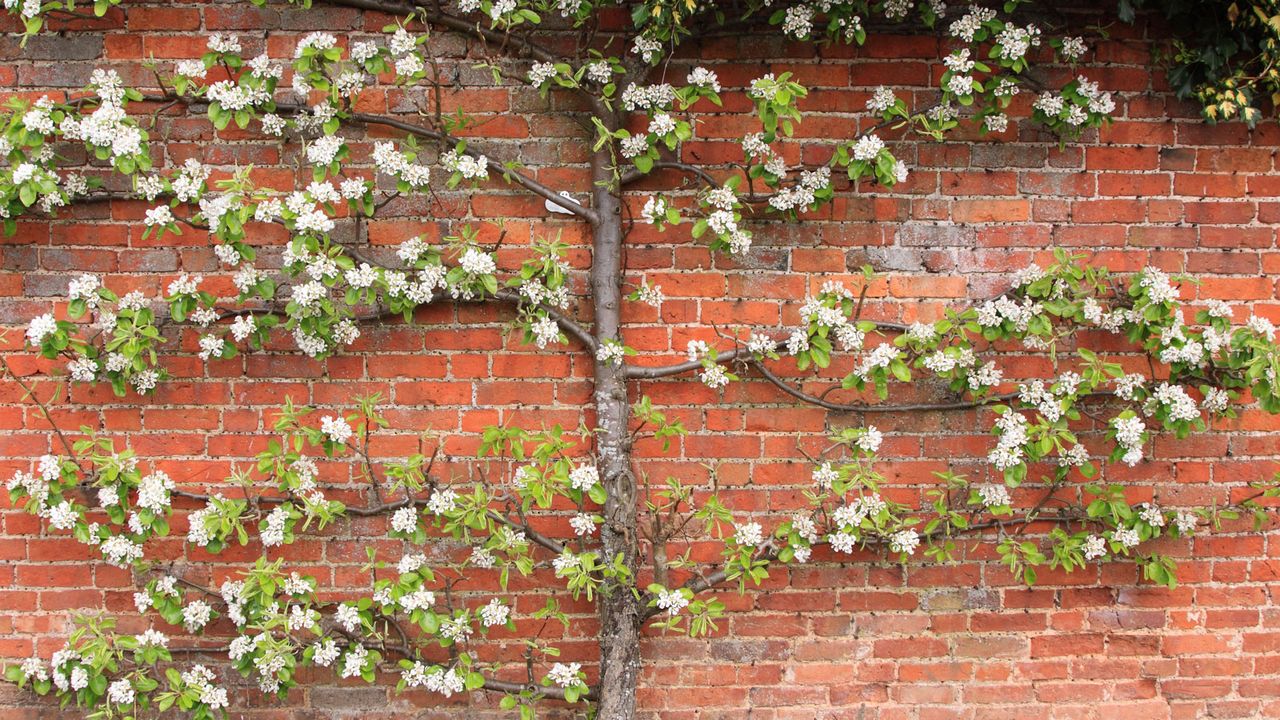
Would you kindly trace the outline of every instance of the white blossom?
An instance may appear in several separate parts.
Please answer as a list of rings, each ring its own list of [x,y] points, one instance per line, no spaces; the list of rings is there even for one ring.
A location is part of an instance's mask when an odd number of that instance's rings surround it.
[[[143,552],[139,544],[122,535],[112,535],[101,543],[101,550],[108,563],[114,566],[124,568],[142,558]]]
[[[603,60],[598,60],[585,65],[585,77],[590,81],[602,85],[608,83],[612,78],[613,71],[609,63]]]
[[[640,56],[645,63],[654,63],[657,59],[662,48],[661,43],[656,40],[641,35],[637,35],[633,43],[632,52]]]
[[[787,8],[785,14],[782,26],[782,30],[785,35],[798,39],[807,39],[812,31],[813,27],[812,21],[814,12],[812,8],[804,4],[798,4]]]
[[[737,525],[735,529],[734,542],[741,546],[757,546],[762,543],[764,538],[762,526],[759,523],[753,522]]]
[[[473,248],[468,248],[459,259],[459,265],[468,273],[474,276],[490,275],[496,271],[496,265],[491,255],[482,252]]]
[[[873,454],[879,450],[883,440],[883,434],[874,426],[867,426],[855,442],[858,448],[865,452]]]
[[[984,126],[987,131],[994,133],[1000,133],[1005,131],[1008,127],[1009,123],[1009,119],[1007,115],[1003,113],[996,113],[985,116],[983,119]]]
[[[1117,444],[1126,451],[1122,460],[1132,467],[1142,460],[1143,451],[1142,447],[1145,430],[1145,425],[1139,417],[1119,418],[1112,419],[1111,424],[1114,429]]]
[[[200,337],[198,342],[200,347],[199,356],[202,360],[208,361],[212,358],[221,357],[225,349],[225,341],[220,337],[213,335],[205,335]]]
[[[848,554],[853,552],[856,546],[858,539],[855,535],[844,531],[839,531],[828,535],[827,540],[834,551],[841,553]]]
[[[858,142],[855,142],[852,148],[852,154],[854,154],[854,160],[860,160],[867,161],[874,160],[884,149],[884,141],[879,137],[872,135],[865,135],[858,138]]]
[[[1233,318],[1233,311],[1231,306],[1225,302],[1217,299],[1211,299],[1206,301],[1206,311],[1210,318],[1216,318],[1225,319],[1229,321]]]
[[[441,164],[451,172],[456,172],[465,179],[475,181],[486,179],[488,175],[488,160],[486,156],[480,155],[460,154],[454,150],[450,150],[441,157]]]
[[[660,285],[651,285],[645,280],[637,291],[637,300],[656,308],[660,308],[665,298]]]
[[[1002,472],[1023,463],[1023,447],[1028,439],[1028,422],[1025,416],[1018,412],[1012,410],[1002,414],[996,421],[996,427],[999,433],[997,446],[988,453],[988,462]]]
[[[528,75],[528,79],[531,85],[535,87],[540,87],[545,84],[557,74],[554,64],[549,62],[536,62],[532,65]]]
[[[1051,118],[1057,117],[1063,110],[1065,106],[1065,101],[1063,97],[1051,91],[1044,91],[1033,104],[1033,107]]]
[[[1127,528],[1123,528],[1112,531],[1111,536],[1113,541],[1119,544],[1126,550],[1136,547],[1140,542],[1140,538],[1138,534],[1135,530]]]
[[[629,111],[661,109],[670,106],[674,101],[676,96],[674,88],[666,83],[655,85],[640,86],[632,83],[622,93],[621,100],[624,107]]]
[[[625,347],[620,343],[611,340],[607,340],[600,345],[597,355],[597,358],[602,364],[616,366],[621,366],[625,357]],[[558,326],[557,331],[558,336]]]
[[[1152,503],[1144,503],[1139,513],[1139,518],[1144,522],[1153,527],[1164,527],[1166,523],[1166,518],[1162,510],[1156,505]]]
[[[971,95],[974,90],[974,79],[972,76],[956,74],[952,76],[948,81],[946,88],[949,92],[957,96],[963,97]]]
[[[451,489],[435,490],[428,500],[426,508],[428,511],[437,516],[446,514],[452,512],[456,509],[459,498],[459,495]]]
[[[570,520],[570,525],[576,536],[586,536],[594,534],[597,528],[594,518],[589,513],[576,513]]]
[[[183,608],[182,613],[184,627],[190,632],[194,632],[203,628],[210,620],[212,616],[212,609],[208,604],[201,600],[194,600]]]
[[[321,667],[330,667],[337,658],[341,652],[335,641],[330,638],[327,638],[312,645],[313,649],[312,659],[315,664]]]
[[[881,115],[890,108],[898,101],[891,88],[879,85],[873,93],[871,97],[866,104],[867,109],[875,115]]]
[[[337,417],[325,415],[321,421],[321,432],[327,437],[330,442],[337,444],[345,444],[352,436],[354,431],[344,417]]]
[[[765,141],[762,133],[748,134],[743,140],[742,143],[745,155],[749,158],[754,157],[762,157],[766,158],[772,156],[772,151],[769,145]]]
[[[176,487],[174,482],[165,472],[157,471],[142,478],[139,484],[137,502],[138,506],[158,514],[165,512],[170,507],[170,492]]]
[[[839,474],[828,461],[828,463],[824,463],[813,470],[811,477],[814,483],[819,490],[829,490],[835,481],[839,479]]]
[[[673,617],[677,616],[684,608],[688,606],[689,601],[680,590],[673,590],[663,589],[656,598],[655,603],[658,608],[667,612],[668,616]]]
[[[1086,43],[1082,37],[1077,36],[1073,37],[1066,37],[1062,39],[1060,49],[1061,56],[1070,61],[1075,61],[1080,59],[1086,53],[1087,49]]]
[[[30,344],[38,346],[42,343],[45,338],[57,332],[57,323],[52,314],[46,313],[33,318],[30,322],[25,333],[27,339]]]
[[[363,646],[357,645],[353,645],[343,657],[341,669],[339,674],[343,678],[357,677],[362,675],[368,656],[368,652]]]
[[[772,338],[766,335],[754,334],[754,332],[748,340],[747,345],[748,350],[754,354],[759,355],[766,355],[775,351],[777,347],[777,342]]]
[[[720,92],[721,86],[716,73],[704,67],[695,67],[688,75],[686,81],[690,85],[708,89],[716,93]]]
[[[22,671],[23,676],[30,680],[42,682],[47,681],[49,676],[43,661],[37,657],[32,657],[23,661],[20,667]]]
[[[1252,315],[1247,321],[1246,326],[1255,333],[1263,337],[1269,342],[1274,342],[1276,338],[1276,328],[1272,322],[1268,319],[1257,315]]]
[[[427,675],[425,682],[426,689],[438,693],[447,698],[455,694],[463,692],[465,688],[465,680],[454,667],[446,670]]]
[[[472,552],[467,561],[478,568],[487,569],[494,567],[496,563],[496,559],[488,549],[477,546],[472,548]]]
[[[213,52],[225,54],[237,55],[241,53],[243,49],[238,39],[231,35],[214,34],[208,37],[207,46]]]
[[[978,488],[979,497],[984,507],[990,508],[992,507],[1007,506],[1011,504],[1011,499],[1007,487],[1002,484],[987,484]]]
[[[333,162],[344,144],[343,138],[333,135],[326,135],[316,139],[307,147],[306,154],[308,163],[317,166],[326,166]]]
[[[1225,411],[1229,403],[1229,392],[1220,388],[1209,388],[1201,402],[1201,407],[1206,413],[1215,414]]]
[[[301,57],[306,50],[311,49],[318,51],[323,51],[335,47],[337,43],[337,38],[331,34],[320,32],[312,32],[301,39],[296,45],[294,55],[295,58]]]
[[[976,34],[983,24],[995,19],[997,12],[993,9],[979,7],[975,5],[971,5],[968,13],[951,23],[948,31],[951,36],[967,43],[973,42]]]
[[[649,147],[649,139],[647,134],[634,134],[622,139],[620,151],[623,157],[629,159],[637,157],[642,154],[646,153]]]
[[[59,530],[68,530],[73,529],[80,515],[68,501],[64,501],[48,510],[48,517],[50,526]]]
[[[581,669],[580,663],[571,663],[565,664],[556,662],[546,676],[557,685],[563,688],[568,688],[582,683],[578,676]]]
[[[242,315],[235,318],[232,323],[230,329],[233,338],[238,342],[243,341],[256,331],[256,321],[252,315]]]
[[[335,612],[335,620],[348,632],[354,633],[359,629],[361,622],[358,608],[352,604],[342,603]]]
[[[100,299],[97,293],[102,286],[100,279],[93,275],[87,273],[79,276],[70,282],[68,288],[68,295],[70,299],[83,301],[91,308],[96,308]]]
[[[1163,382],[1154,390],[1148,403],[1164,406],[1168,411],[1169,418],[1174,421],[1193,421],[1200,418],[1200,410],[1197,404],[1181,386]]]
[[[1011,61],[1023,58],[1030,48],[1040,45],[1040,30],[1035,26],[1030,24],[1021,27],[1008,23],[1003,30],[996,36],[995,41],[1000,47],[999,56],[1003,59]]]
[[[1180,535],[1186,536],[1192,534],[1197,526],[1199,521],[1197,517],[1194,513],[1186,511],[1180,511],[1175,514],[1174,520],[1174,524]]]
[[[530,329],[534,335],[535,343],[541,350],[548,345],[557,342],[560,337],[560,330],[558,325],[550,316],[542,315],[532,325]],[[603,356],[600,360],[604,361]]]
[[[890,538],[890,550],[893,552],[903,553],[913,555],[920,542],[918,534],[914,529],[905,529],[894,533]]]
[[[652,224],[660,224],[666,221],[668,207],[665,199],[657,196],[651,196],[646,202],[641,213],[645,220]]]
[[[589,491],[599,483],[599,476],[598,471],[595,465],[586,464],[578,466],[571,471],[569,475],[569,482],[572,489],[584,492]]]
[[[1083,445],[1077,443],[1065,451],[1059,458],[1059,465],[1065,467],[1078,467],[1083,465],[1089,461],[1089,453],[1087,448]]]
[[[202,276],[197,275],[193,277],[184,273],[169,284],[168,289],[168,295],[172,297],[182,295],[191,295],[196,293],[199,285],[203,280]]]
[[[508,621],[511,613],[511,609],[496,598],[492,598],[489,603],[479,609],[478,614],[482,624],[486,627],[492,627],[505,625]]]
[[[728,373],[723,366],[716,364],[712,364],[705,367],[700,374],[700,380],[707,386],[712,389],[719,389],[727,386],[730,380]]]
[[[284,505],[277,505],[267,516],[265,520],[265,526],[261,533],[261,541],[264,547],[277,547],[285,544],[287,525],[289,518],[289,513]]]
[[[68,372],[74,381],[85,383],[92,382],[96,379],[99,368],[97,361],[87,357],[80,357],[68,363]]]
[[[1083,554],[1085,559],[1089,561],[1093,561],[1105,556],[1107,552],[1104,538],[1096,535],[1089,535],[1085,540],[1083,546]]]

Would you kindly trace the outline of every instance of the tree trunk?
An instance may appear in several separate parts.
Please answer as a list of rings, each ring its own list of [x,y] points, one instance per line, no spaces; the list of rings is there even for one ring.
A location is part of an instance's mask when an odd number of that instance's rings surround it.
[[[601,482],[607,493],[601,535],[604,563],[609,564],[618,556],[634,575],[637,564],[637,504],[635,478],[631,466],[631,449],[628,435],[629,403],[622,369],[596,359],[595,368],[596,444]],[[639,639],[641,608],[629,584],[607,586],[599,601],[601,658],[598,720],[630,720],[635,716],[637,680],[640,668]],[[597,341],[619,340],[621,292],[622,214],[614,180],[611,155],[605,150],[594,153],[592,163],[592,204],[599,217],[594,227],[593,257],[591,279],[594,302],[594,328]]]

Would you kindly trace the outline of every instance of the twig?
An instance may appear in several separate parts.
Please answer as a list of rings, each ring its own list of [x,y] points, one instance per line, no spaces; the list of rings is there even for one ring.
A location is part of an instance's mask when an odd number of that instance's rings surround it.
[[[54,421],[46,404],[40,400],[33,389],[21,380],[4,358],[0,355],[0,366],[4,371],[4,375],[10,377],[38,407],[42,415],[53,429],[60,443],[64,448],[70,458],[76,455],[73,445],[60,428]]]

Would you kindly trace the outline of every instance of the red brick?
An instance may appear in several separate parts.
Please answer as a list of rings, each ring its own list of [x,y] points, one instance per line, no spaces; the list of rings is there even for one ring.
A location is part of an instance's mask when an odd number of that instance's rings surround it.
[[[862,317],[894,322],[930,321],[1006,290],[1013,270],[1051,263],[1055,246],[1087,252],[1087,262],[1127,274],[1149,266],[1194,276],[1182,289],[1191,313],[1211,300],[1230,300],[1238,324],[1254,312],[1280,322],[1278,126],[1204,125],[1148,66],[1159,27],[1088,16],[1112,38],[1093,38],[1082,72],[1118,95],[1116,122],[1063,145],[1028,123],[1029,92],[1009,109],[1017,128],[983,139],[966,126],[942,144],[878,129],[913,175],[893,190],[837,179],[835,201],[795,222],[743,220],[755,234],[754,250],[740,257],[712,252],[683,225],[661,232],[633,221],[650,195],[675,188],[679,208],[695,206],[696,179],[665,170],[629,187],[624,276],[628,292],[643,280],[662,285],[668,299],[660,309],[624,302],[621,336],[643,367],[681,362],[690,339],[728,349],[755,330],[784,338],[805,300],[834,280],[861,294],[860,266],[879,270],[860,304]],[[996,528],[955,538],[955,563],[913,557],[905,566],[872,547],[844,557],[824,547],[805,565],[773,566],[759,588],[717,593],[728,612],[709,639],[645,630],[641,718],[805,720],[820,716],[915,720],[1269,717],[1280,714],[1277,527],[1236,522],[1188,541],[1165,538],[1143,547],[1178,560],[1180,585],[1172,590],[1143,582],[1131,562],[1113,562],[1071,573],[1041,568],[1039,585],[1028,590],[998,562]],[[378,392],[389,425],[369,442],[374,467],[441,448],[432,472],[441,481],[501,491],[515,465],[475,461],[484,427],[564,428],[574,439],[570,462],[589,461],[593,364],[577,341],[538,352],[510,331],[511,307],[441,300],[421,309],[411,322],[365,323],[357,344],[324,361],[305,358],[286,337],[231,361],[199,362],[195,329],[170,330],[160,360],[175,378],[147,400],[82,386],[54,393],[55,364],[22,348],[22,324],[38,312],[65,314],[65,282],[78,272],[98,272],[114,290],[160,292],[179,272],[204,273],[210,289],[231,292],[203,231],[141,239],[146,203],[123,200],[79,206],[52,217],[24,217],[0,249],[0,354],[14,373],[52,403],[55,422],[129,441],[145,471],[164,469],[184,491],[239,493],[227,477],[268,447],[284,399],[321,407],[305,421],[352,408],[356,396]],[[917,506],[944,469],[987,483],[992,413],[985,411],[838,413],[799,403],[748,366],[734,366],[742,381],[714,391],[691,376],[637,381],[630,387],[688,430],[667,447],[640,431],[634,457],[645,503],[669,476],[683,481],[701,504],[714,483],[734,522],[760,521],[766,532],[809,502],[814,460],[834,457],[828,434],[872,423],[886,434],[877,470],[884,497]],[[433,194],[398,198],[343,238],[388,261],[395,246],[416,234],[437,248],[471,222],[506,272],[529,258],[533,241],[556,237],[566,244],[572,315],[589,325],[590,229],[498,177],[508,159],[541,182],[585,200],[591,184],[581,99],[558,91],[548,97],[486,79],[484,47],[435,31],[428,44],[445,80],[440,94],[381,81],[360,96],[354,108],[430,125],[437,110],[469,109],[476,122],[455,132],[491,158],[493,178],[476,193],[447,189],[437,166]],[[875,31],[863,47],[780,41],[776,32],[736,32],[691,40],[660,75],[678,82],[695,63],[715,68],[725,85],[723,108],[702,102],[692,110],[696,136],[680,148],[680,160],[706,164],[716,182],[741,173],[740,135],[760,128],[743,86],[763,72],[790,72],[810,87],[793,141],[778,144],[788,162],[825,163],[832,145],[871,127],[864,105],[876,85],[892,85],[915,112],[927,107],[941,69],[938,37]],[[110,65],[134,84],[155,85],[142,60],[155,57],[162,73],[205,52],[204,31],[236,34],[251,57],[265,47],[283,63],[306,32],[338,31],[344,46],[399,18],[318,1],[308,13],[279,4],[130,0],[98,19],[64,18],[21,51],[13,39],[0,84],[28,99],[83,85],[91,68]],[[61,648],[72,612],[106,610],[130,634],[149,626],[132,611],[133,575],[0,500],[0,664]],[[1252,407],[1185,438],[1157,435],[1151,463],[1109,469],[1105,481],[1125,484],[1132,501],[1210,505],[1241,497],[1275,472],[1277,418]],[[213,132],[204,117],[176,107],[164,109],[152,134],[164,173],[191,156],[218,166],[215,181],[244,166],[264,189],[311,181],[299,171],[299,143],[263,142],[255,129]],[[326,600],[368,592],[367,550],[394,564],[407,547],[386,537],[386,517],[352,517],[265,554],[320,580]],[[471,642],[481,660],[523,664],[521,640],[536,633],[598,677],[595,607],[557,592],[570,626],[533,619],[558,583],[544,562],[529,578],[510,578],[519,630]],[[492,714],[491,700],[391,695],[300,669],[306,688],[264,715]],[[59,445],[40,412],[7,375],[0,382],[0,470],[7,476]],[[171,536],[153,541],[150,558],[216,585],[260,557],[257,541],[213,558],[180,542],[197,500],[178,497]],[[1063,344],[1059,366],[1019,346],[982,347],[1015,383],[1071,368],[1074,343],[1096,347],[1127,370],[1149,367],[1123,340],[1088,331]],[[802,372],[786,359],[768,366],[795,387],[837,403],[877,402],[872,395],[837,388],[861,358],[838,350],[829,369]],[[348,456],[319,462],[331,496],[358,508],[378,502],[359,463]],[[718,564],[724,544],[695,520],[668,547],[668,557]],[[498,572],[486,570],[451,587],[450,600],[472,608],[492,596]],[[256,223],[247,229],[263,268],[274,268],[287,231]],[[890,403],[945,401],[952,395],[917,372],[915,383],[891,387]],[[529,512],[537,531],[568,541],[572,502]],[[398,133],[346,129],[357,174],[368,178],[372,143]],[[0,718],[30,720],[50,712],[13,691],[0,694]],[[1069,425],[1091,449],[1101,450],[1101,415]],[[429,547],[433,563],[466,556],[468,542]],[[598,38],[617,38],[628,18],[606,9]],[[1039,477],[1014,491],[1015,504],[1036,502]],[[1076,72],[1049,66],[1043,79],[1050,87]],[[567,39],[553,30],[532,36],[558,46]],[[1024,536],[1039,543],[1051,526],[1043,522]],[[144,125],[159,103],[134,106]],[[235,707],[257,703],[236,685]],[[424,141],[423,162],[435,165],[436,150]],[[225,619],[207,643],[224,644]],[[671,569],[669,582],[683,582],[690,570]],[[647,552],[652,526],[636,540]],[[1078,492],[1073,474],[1060,496]]]

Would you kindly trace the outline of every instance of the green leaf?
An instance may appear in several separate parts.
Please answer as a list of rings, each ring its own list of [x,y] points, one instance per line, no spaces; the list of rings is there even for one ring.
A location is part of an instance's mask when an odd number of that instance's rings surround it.
[[[911,373],[905,362],[899,359],[892,362],[890,366],[890,370],[897,379],[902,382],[909,382],[911,379]]]
[[[607,499],[607,492],[603,486],[599,484],[595,484],[588,492],[588,495],[592,501],[600,505],[604,505]]]

